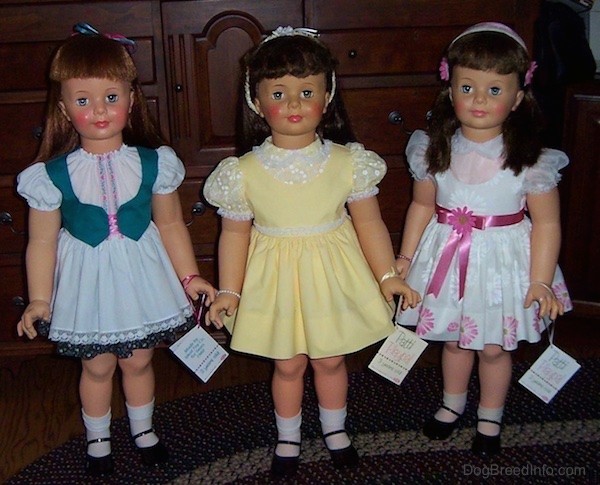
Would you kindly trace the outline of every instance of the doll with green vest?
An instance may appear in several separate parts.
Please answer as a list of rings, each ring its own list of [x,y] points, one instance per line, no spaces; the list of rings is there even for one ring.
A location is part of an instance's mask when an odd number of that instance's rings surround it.
[[[79,389],[87,441],[86,468],[91,475],[108,474],[114,469],[110,439],[112,385],[115,369],[120,368],[132,439],[144,464],[154,467],[168,460],[168,451],[155,432],[152,422],[155,380],[152,364],[153,347],[194,324],[192,302],[205,294],[207,304],[215,300],[215,288],[199,275],[190,237],[184,222],[177,189],[184,177],[184,166],[170,147],[166,146],[150,115],[137,78],[137,72],[129,50],[136,44],[120,35],[103,35],[87,24],[77,24],[75,34],[59,46],[51,62],[47,114],[40,150],[34,163],[18,176],[17,191],[29,204],[29,235],[26,257],[29,303],[17,325],[17,333],[32,339],[39,333],[56,343],[58,354],[82,359],[82,370]]]

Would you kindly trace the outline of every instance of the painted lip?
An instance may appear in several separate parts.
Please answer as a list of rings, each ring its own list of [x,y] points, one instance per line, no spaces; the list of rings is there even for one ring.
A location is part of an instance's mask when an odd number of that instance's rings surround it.
[[[480,110],[472,110],[471,113],[474,117],[478,117],[478,118],[486,116],[486,111]]]
[[[108,121],[99,121],[93,124],[98,128],[104,128],[108,127],[109,123]]]
[[[289,121],[293,123],[297,123],[301,121],[303,118],[302,116],[298,115],[292,115],[287,118],[288,120]]]

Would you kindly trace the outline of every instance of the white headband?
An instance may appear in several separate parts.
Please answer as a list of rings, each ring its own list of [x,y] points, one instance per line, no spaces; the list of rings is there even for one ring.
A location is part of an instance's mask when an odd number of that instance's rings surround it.
[[[451,42],[450,46],[456,42],[456,41],[464,36],[474,33],[479,32],[495,32],[504,34],[508,36],[514,40],[518,43],[527,51],[526,45],[522,38],[513,30],[509,27],[504,24],[496,22],[484,22],[473,25],[460,34]]]
[[[317,30],[309,28],[294,28],[290,26],[280,26],[262,41],[261,41],[260,45],[262,45],[269,41],[279,37],[292,36],[298,35],[317,39],[320,36]],[[258,115],[260,115],[259,111],[252,99],[250,91],[249,72],[247,68],[245,76],[244,91],[246,103],[252,111]],[[328,105],[334,97],[336,90],[336,79],[335,72],[332,70],[332,78],[331,80],[332,84],[331,91],[326,101]]]

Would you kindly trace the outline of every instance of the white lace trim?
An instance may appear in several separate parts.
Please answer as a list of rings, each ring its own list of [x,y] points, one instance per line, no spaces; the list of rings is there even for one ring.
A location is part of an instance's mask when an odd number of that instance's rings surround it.
[[[452,144],[452,151],[455,153],[464,153],[475,152],[486,158],[493,159],[498,159],[502,157],[504,145],[502,133],[494,138],[483,143],[471,141],[464,136],[459,128],[454,134],[451,142]]]
[[[342,225],[349,217],[346,212],[344,215],[338,219],[321,225],[308,227],[296,227],[284,228],[264,226],[254,223],[254,226],[257,231],[268,236],[280,237],[291,236],[307,236],[326,233],[335,229]]]
[[[253,152],[258,158],[264,167],[273,174],[274,178],[286,184],[303,184],[308,182],[323,172],[330,154],[332,142],[328,140],[322,142],[319,138],[306,147],[294,150],[281,148],[277,147],[272,144],[272,138],[268,137],[262,145],[253,148]]]

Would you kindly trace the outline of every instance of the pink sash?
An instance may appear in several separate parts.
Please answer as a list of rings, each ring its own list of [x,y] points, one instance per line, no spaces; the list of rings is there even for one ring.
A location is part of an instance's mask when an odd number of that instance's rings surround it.
[[[471,241],[471,235],[473,228],[483,230],[489,227],[505,226],[515,224],[523,220],[525,211],[523,209],[517,213],[508,215],[486,216],[475,215],[465,207],[450,210],[436,205],[437,219],[439,223],[452,225],[453,231],[449,237],[427,291],[427,294],[432,294],[437,297],[448,272],[454,254],[458,251],[459,265],[459,299],[463,298]]]

